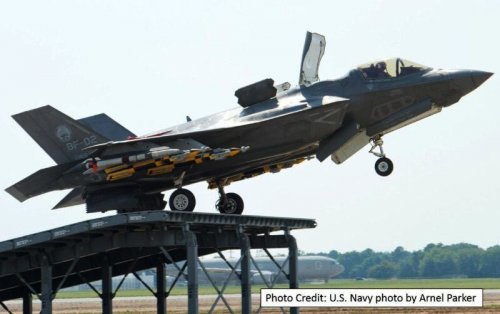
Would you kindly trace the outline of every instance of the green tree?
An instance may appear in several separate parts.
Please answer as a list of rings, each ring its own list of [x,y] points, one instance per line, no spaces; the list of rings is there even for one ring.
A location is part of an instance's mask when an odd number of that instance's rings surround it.
[[[395,277],[398,271],[398,265],[392,262],[386,260],[384,261],[383,261],[379,264],[372,266],[368,271],[368,277],[378,279],[389,279]]]
[[[341,277],[346,278],[366,277],[383,278],[397,277],[402,278],[416,278],[420,277],[433,278],[459,276],[475,277],[479,276],[488,277],[500,277],[500,245],[484,250],[475,245],[464,243],[450,245],[436,244],[430,243],[422,250],[411,252],[407,251],[401,246],[396,247],[392,252],[376,252],[371,249],[367,249],[360,252],[354,251],[343,253],[333,250],[327,254],[319,253],[334,258],[346,268]]]
[[[399,267],[399,271],[398,272],[397,277],[402,278],[414,278],[418,277],[418,259],[416,262],[413,255],[412,255],[400,260],[398,263]]]
[[[481,276],[486,277],[500,277],[500,245],[496,245],[487,249],[484,253],[482,259],[480,268],[480,272]]]
[[[484,250],[475,245],[460,243],[460,244],[449,246],[454,251],[456,256],[457,270],[457,275],[464,275],[468,277],[476,277],[480,275],[480,270],[482,258],[483,258]]]
[[[389,259],[388,254],[374,252],[373,250],[366,250],[362,252],[363,257],[364,257],[362,262],[360,265],[364,271],[364,273],[363,277],[369,276],[368,272],[372,267],[380,264],[384,261],[388,260]]]
[[[411,254],[411,253],[405,250],[402,246],[398,246],[390,255],[393,262],[398,263],[405,260],[412,255]]]
[[[339,251],[333,250],[329,252],[328,255],[330,257],[334,259],[338,260],[340,255],[342,254],[338,252]]]
[[[451,251],[441,246],[436,246],[428,250],[424,250],[424,255],[420,263],[419,268],[419,273],[421,277],[429,278],[434,277],[449,277],[457,274],[456,273],[457,267],[455,259]]]
[[[339,263],[343,265],[345,269],[344,273],[341,276],[345,278],[350,278],[361,277],[365,276],[363,270],[360,266],[363,260],[361,253],[356,251],[351,251],[340,255],[337,259]]]

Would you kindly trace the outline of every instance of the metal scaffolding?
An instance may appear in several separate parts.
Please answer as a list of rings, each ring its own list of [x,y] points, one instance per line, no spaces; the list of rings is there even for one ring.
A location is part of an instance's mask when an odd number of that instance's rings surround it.
[[[297,269],[297,245],[295,239],[289,232],[294,229],[313,228],[317,225],[314,220],[276,217],[225,215],[216,214],[156,211],[124,214],[87,221],[7,241],[0,242],[0,306],[10,312],[3,301],[23,298],[23,313],[32,313],[32,296],[36,295],[41,301],[42,313],[52,313],[52,302],[60,289],[86,283],[102,300],[102,313],[113,313],[113,299],[128,274],[133,274],[157,299],[157,313],[166,313],[167,307],[166,299],[181,276],[186,277],[188,293],[188,313],[198,313],[198,271],[202,269],[217,293],[217,298],[209,311],[214,310],[218,303],[222,302],[229,312],[234,312],[223,295],[232,275],[236,275],[240,281],[241,291],[241,313],[252,313],[251,290],[251,264],[255,267],[268,287],[274,287],[277,277],[270,281],[265,278],[250,254],[250,249],[263,249],[289,281],[290,288],[298,288]],[[199,257],[217,252],[232,270],[221,287],[211,278]],[[275,261],[267,249],[289,248],[288,272]],[[156,291],[150,287],[136,273],[149,268],[156,268]],[[222,251],[236,248],[242,253],[237,265],[230,265]],[[177,277],[169,287],[165,281],[165,264],[173,264],[177,269]],[[124,275],[123,279],[113,291],[112,277]],[[102,284],[101,292],[90,283],[99,280]],[[298,309],[291,308],[289,312],[298,313]],[[281,230],[284,234],[270,234]],[[180,261],[186,261],[182,267],[178,265]]]

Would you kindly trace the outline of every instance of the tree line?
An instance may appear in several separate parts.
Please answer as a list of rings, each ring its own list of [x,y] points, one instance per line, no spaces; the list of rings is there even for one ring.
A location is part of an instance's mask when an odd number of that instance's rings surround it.
[[[473,278],[486,277],[500,277],[500,244],[487,249],[483,249],[475,245],[464,243],[446,245],[440,244],[429,244],[422,250],[410,252],[399,246],[391,252],[376,252],[370,249],[360,252],[354,251],[342,253],[333,250],[325,255],[335,259],[346,268],[339,278],[375,278],[379,279],[400,278],[440,278],[463,277]]]

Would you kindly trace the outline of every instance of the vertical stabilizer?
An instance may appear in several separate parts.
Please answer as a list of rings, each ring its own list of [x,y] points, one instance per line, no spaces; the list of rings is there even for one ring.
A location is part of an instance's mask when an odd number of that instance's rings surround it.
[[[14,120],[35,140],[54,161],[58,164],[66,163],[87,158],[91,152],[81,150],[86,147],[109,141],[96,131],[73,119],[49,105],[38,108],[13,115]]]
[[[136,137],[136,135],[126,128],[105,114],[101,113],[96,115],[80,119],[78,121],[93,130],[104,136],[108,139],[114,141],[118,141],[125,140],[130,137]]]

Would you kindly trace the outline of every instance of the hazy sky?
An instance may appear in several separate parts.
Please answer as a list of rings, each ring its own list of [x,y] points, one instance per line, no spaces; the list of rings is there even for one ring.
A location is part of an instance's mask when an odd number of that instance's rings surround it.
[[[433,67],[485,70],[498,73],[482,86],[442,113],[386,136],[384,149],[396,165],[393,174],[387,178],[378,177],[373,168],[376,158],[364,149],[339,167],[328,159],[322,163],[313,160],[277,174],[269,174],[232,185],[225,190],[239,193],[245,199],[245,214],[314,218],[319,222],[317,229],[295,232],[300,249],[308,252],[361,250],[367,248],[389,251],[400,245],[410,250],[422,249],[429,242],[455,243],[467,242],[486,247],[500,243],[500,146],[500,45],[498,40],[500,1],[204,1],[5,1],[0,3],[0,123],[2,133],[0,192],[0,241],[100,216],[86,214],[83,206],[50,210],[68,191],[54,192],[20,203],[2,190],[41,168],[55,164],[10,116],[48,103],[76,119],[105,112],[137,134],[143,134],[184,122],[186,115],[197,118],[237,106],[234,90],[270,76],[278,83],[288,81],[294,86],[298,81],[300,60],[306,30],[326,35],[327,44],[320,71],[320,79],[330,79],[340,77],[357,65],[374,60],[398,56]],[[204,182],[189,187],[197,197],[197,212],[215,212],[216,191],[208,190]]]

